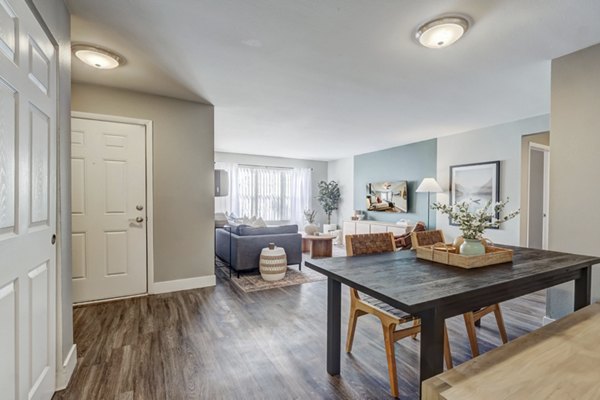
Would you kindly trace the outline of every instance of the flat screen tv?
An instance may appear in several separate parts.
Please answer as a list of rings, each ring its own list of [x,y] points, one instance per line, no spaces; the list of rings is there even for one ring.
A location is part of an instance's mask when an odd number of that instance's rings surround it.
[[[394,182],[380,182],[367,184],[367,194],[366,198],[368,211],[372,211],[394,213],[404,213],[408,212],[408,198],[407,181],[398,181]]]

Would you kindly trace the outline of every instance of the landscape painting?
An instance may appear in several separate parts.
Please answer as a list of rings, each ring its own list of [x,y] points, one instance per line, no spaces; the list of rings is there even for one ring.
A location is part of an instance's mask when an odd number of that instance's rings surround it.
[[[488,201],[499,202],[500,161],[452,166],[450,166],[450,176],[451,204],[456,204],[466,201],[471,203],[470,210],[474,211],[484,206]]]
[[[367,210],[372,211],[402,213],[408,212],[408,190],[406,181],[398,181],[396,182],[380,182],[367,184]]]

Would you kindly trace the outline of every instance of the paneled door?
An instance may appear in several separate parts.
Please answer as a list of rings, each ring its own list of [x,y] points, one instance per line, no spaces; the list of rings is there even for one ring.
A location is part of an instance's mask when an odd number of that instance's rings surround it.
[[[56,188],[57,66],[55,49],[24,0],[0,0],[0,399],[50,399],[55,389],[56,307]]]
[[[72,180],[72,290],[74,302],[90,301],[145,293],[147,288],[146,175],[146,135],[144,126],[133,124],[72,117],[71,156]]]

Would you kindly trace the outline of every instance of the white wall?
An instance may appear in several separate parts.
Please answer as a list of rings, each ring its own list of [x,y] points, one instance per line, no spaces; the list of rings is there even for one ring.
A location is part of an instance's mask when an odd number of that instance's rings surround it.
[[[440,137],[437,143],[437,180],[445,191],[437,195],[437,200],[447,204],[449,199],[449,167],[453,165],[501,160],[500,194],[501,198],[510,197],[510,202],[506,209],[511,210],[520,208],[521,164],[521,137],[524,135],[549,130],[549,115],[543,115],[450,136]],[[495,243],[513,245],[519,245],[520,239],[520,230],[519,217],[504,224],[499,230],[489,230],[484,234]],[[444,231],[448,240],[453,240],[460,232],[457,227],[449,225],[448,218],[437,213],[436,227]]]
[[[328,162],[327,172],[329,181],[334,180],[340,185],[341,199],[338,210],[332,215],[332,223],[337,223],[339,227],[343,227],[343,220],[350,220],[350,218],[354,212],[354,157],[349,157],[341,159]]]
[[[312,196],[313,198],[311,207],[319,212],[316,222],[321,223],[327,222],[323,211],[316,198],[318,191],[318,182],[322,180],[328,181],[327,162],[323,161],[318,161],[277,157],[233,153],[221,152],[214,152],[214,158],[215,162],[221,162],[243,164],[276,167],[303,168],[312,168]]]
[[[596,45],[552,61],[551,100],[551,166],[549,240],[550,249],[559,251],[600,256],[600,214],[597,209],[600,196],[600,187],[598,183],[600,167],[600,45]],[[550,289],[547,296],[547,315],[551,318],[560,318],[573,310],[573,284],[569,283]],[[595,267],[592,274],[592,296],[594,301],[600,297],[600,269]]]

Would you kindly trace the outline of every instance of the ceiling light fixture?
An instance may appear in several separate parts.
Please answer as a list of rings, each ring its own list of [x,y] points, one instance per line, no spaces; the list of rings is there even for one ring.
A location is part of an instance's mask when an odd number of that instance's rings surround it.
[[[417,31],[415,37],[424,46],[430,48],[441,48],[446,47],[454,43],[462,37],[469,27],[469,22],[465,18],[458,16],[447,16],[432,20],[420,26]]]
[[[110,51],[95,46],[89,45],[78,44],[72,46],[72,50],[75,56],[87,65],[100,69],[113,69],[123,64],[125,60],[124,58]]]

